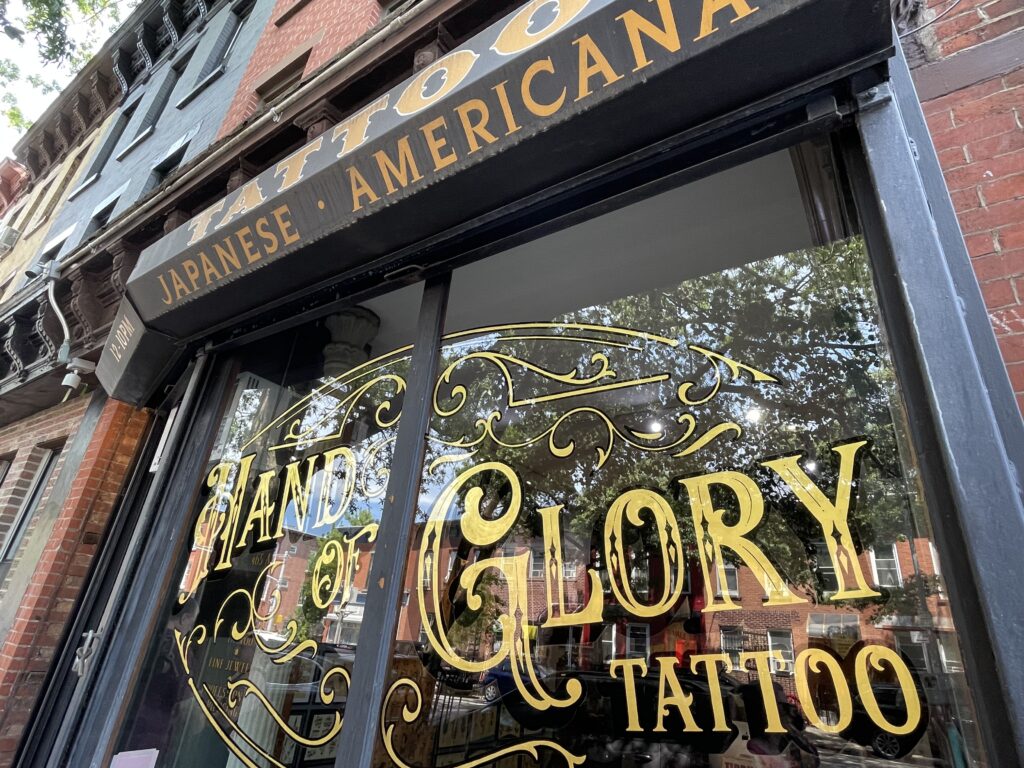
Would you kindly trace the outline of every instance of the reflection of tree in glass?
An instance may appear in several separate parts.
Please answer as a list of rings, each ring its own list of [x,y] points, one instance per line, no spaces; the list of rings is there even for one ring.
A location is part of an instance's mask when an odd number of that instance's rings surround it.
[[[311,597],[314,587],[312,575],[317,562],[323,554],[328,543],[332,541],[341,544],[345,536],[351,536],[362,527],[376,521],[373,516],[367,509],[348,512],[338,521],[337,526],[318,539],[316,549],[310,554],[303,580],[295,616],[298,626],[298,638],[300,642],[307,639],[320,640],[323,635],[323,621],[330,607],[319,608]]]
[[[461,469],[493,459],[513,466],[523,482],[524,510],[512,537],[539,537],[537,508],[564,503],[566,527],[598,544],[607,507],[623,490],[638,487],[654,488],[671,500],[689,547],[695,544],[688,503],[677,480],[682,476],[734,469],[754,477],[766,497],[766,515],[753,537],[786,579],[822,601],[824,590],[814,560],[822,530],[777,476],[759,464],[778,455],[804,454],[804,468],[829,497],[834,497],[837,469],[830,445],[866,437],[871,445],[862,452],[856,505],[850,516],[857,549],[921,535],[915,476],[900,463],[897,433],[903,421],[895,377],[885,349],[863,240],[855,238],[707,275],[670,288],[615,300],[553,319],[564,327],[545,331],[546,339],[501,338],[493,332],[447,346],[440,369],[465,356],[438,394],[442,409],[456,405],[459,386],[466,388],[466,404],[453,415],[433,418],[427,463],[461,451],[440,444],[475,437],[490,413],[495,435],[507,445],[519,445],[544,432],[570,409],[587,406],[562,424],[555,436],[556,447],[575,446],[569,457],[553,456],[546,439],[520,448],[506,448],[486,439],[461,461],[440,465],[425,475],[423,498],[430,501]],[[576,369],[578,380],[599,374],[602,365],[595,352],[605,355],[614,374],[595,383],[623,382],[667,373],[667,380],[510,407],[505,381],[493,365],[471,354],[490,349],[563,375]],[[620,430],[653,435],[636,441],[652,448],[670,443],[683,432],[677,419],[687,412],[695,418],[698,434],[721,422],[735,422],[744,433],[733,440],[728,433],[688,456],[637,450],[618,441],[601,466],[596,449],[607,445],[606,431],[595,409],[607,416]],[[676,395],[679,383],[693,381],[690,397],[696,400],[713,385],[713,369],[708,360],[686,348],[690,344],[709,349],[778,378],[778,384],[759,383],[744,374],[731,381],[723,367],[721,388],[707,403],[686,407]],[[635,329],[679,340],[676,347],[637,337],[624,346],[573,341],[572,323]],[[516,402],[575,388],[521,367],[514,367]],[[632,546],[653,551],[651,525],[633,532]],[[495,514],[503,509],[497,489],[485,489]],[[718,504],[727,510],[733,500],[723,493]],[[892,604],[895,588],[880,600]]]

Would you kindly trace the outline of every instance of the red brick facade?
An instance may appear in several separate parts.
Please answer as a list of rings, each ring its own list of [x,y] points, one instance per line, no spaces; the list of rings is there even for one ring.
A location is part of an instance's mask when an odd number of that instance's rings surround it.
[[[279,0],[256,47],[220,130],[220,137],[226,136],[261,109],[262,103],[258,89],[276,72],[294,62],[301,64],[304,79],[318,70],[377,23],[381,16],[381,5],[375,0]]]
[[[83,583],[142,440],[149,418],[148,414],[110,399],[105,405],[86,450],[26,590],[21,597],[14,622],[0,649],[0,768],[11,764],[16,748]],[[80,397],[66,404],[57,406],[0,431],[0,456],[13,453],[14,461],[0,491],[0,516],[9,516],[9,510],[17,508],[16,495],[25,493],[38,466],[39,448],[62,443],[64,448],[48,487],[46,496],[59,477],[69,445],[82,420],[89,398]]]
[[[1018,401],[1024,410],[1024,67],[1019,67],[925,102],[923,106],[958,217]],[[954,65],[978,46],[1024,28],[1024,0],[964,0],[951,13],[935,23],[924,34],[934,56]],[[931,0],[928,5],[937,12],[949,6],[947,0]]]

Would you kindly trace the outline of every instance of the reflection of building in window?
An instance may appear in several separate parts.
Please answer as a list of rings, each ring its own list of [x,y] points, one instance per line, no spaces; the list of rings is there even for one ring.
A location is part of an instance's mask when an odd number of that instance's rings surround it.
[[[771,660],[771,669],[773,673],[778,674],[789,675],[793,673],[794,655],[792,633],[788,630],[768,630],[767,636],[769,651],[781,653],[782,662],[773,653]]]
[[[531,556],[529,574],[530,578],[543,578],[545,574],[544,571],[544,554],[543,549],[536,548],[531,551]]]
[[[445,580],[446,582],[450,581],[451,576],[457,557],[457,552],[452,550],[449,554],[448,565]]]
[[[736,565],[729,563],[724,563],[722,569],[724,572],[725,580],[724,584],[718,583],[718,594],[727,594],[732,597],[739,597],[739,570]],[[721,579],[720,575],[715,577]]]
[[[743,632],[741,627],[723,627],[721,630],[721,648],[722,652],[728,654],[734,670],[740,669],[740,653],[744,650],[743,645]]]
[[[808,637],[831,639],[842,639],[852,642],[860,639],[860,617],[856,614],[811,613],[808,618]]]
[[[577,574],[577,564],[575,561],[565,560],[563,561],[562,572],[563,578],[568,579],[574,579]]]
[[[920,672],[931,672],[930,658],[927,645],[928,641],[928,633],[924,631],[903,631],[895,632],[896,650],[905,657],[911,669]]]
[[[38,467],[24,500],[8,531],[0,551],[0,582],[4,578],[11,565],[23,537],[28,529],[38,510],[49,483],[60,453],[60,447],[43,448]]]
[[[948,673],[962,673],[964,669],[960,648],[956,635],[950,632],[940,632],[938,635],[938,646],[943,670]]]
[[[429,552],[424,553],[422,573],[422,585],[423,589],[428,590],[431,588],[431,576],[433,568],[433,554]]]
[[[941,572],[939,558],[938,554],[933,542],[928,541],[929,551],[931,557],[933,574],[937,577],[936,582],[936,586],[937,594],[940,599],[945,599],[944,581],[941,577]]]
[[[626,625],[627,639],[626,656],[630,658],[640,658],[647,659],[650,653],[650,626],[646,624],[631,623]]]
[[[872,568],[876,585],[881,587],[896,588],[902,586],[902,581],[895,544],[873,547],[869,550],[871,558]]]
[[[632,566],[630,570],[630,585],[635,595],[642,600],[648,600],[650,597],[650,564],[648,555],[646,551],[641,549],[633,549],[629,552],[632,559]]]
[[[833,593],[839,591],[839,586],[834,564],[825,541],[821,539],[815,543],[816,552],[815,555],[816,564],[815,569],[822,591],[826,593]]]
[[[422,625],[419,632],[418,643],[421,645],[425,645],[428,643],[428,639],[426,625]],[[426,616],[427,622],[432,628],[435,625],[434,614],[429,612]]]

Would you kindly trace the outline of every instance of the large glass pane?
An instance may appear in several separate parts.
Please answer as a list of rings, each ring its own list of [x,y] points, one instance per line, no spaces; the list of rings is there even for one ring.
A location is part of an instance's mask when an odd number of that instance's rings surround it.
[[[930,544],[931,530],[863,240],[846,220],[825,144],[769,156],[460,269],[454,274],[406,585],[414,599],[402,609],[376,764],[405,766],[652,765],[666,766],[983,765],[955,632]]]
[[[258,768],[333,765],[352,671],[362,637],[367,575],[379,533],[378,524],[405,390],[409,356],[421,290],[418,286],[399,290],[247,348],[238,361],[234,387],[226,406],[194,509],[181,520],[192,529],[192,542],[167,605],[163,626],[149,654],[118,750],[126,764],[182,768]]]

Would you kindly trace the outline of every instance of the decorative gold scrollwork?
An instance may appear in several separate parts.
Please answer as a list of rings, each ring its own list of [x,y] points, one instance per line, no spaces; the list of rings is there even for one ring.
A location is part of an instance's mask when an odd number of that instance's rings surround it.
[[[403,689],[410,691],[413,701],[411,705],[407,699],[402,705],[401,718],[407,724],[412,724],[418,719],[422,711],[423,697],[418,685],[411,678],[401,678],[392,683],[385,696],[381,719],[381,736],[384,747],[391,760],[400,768],[414,768],[398,752],[394,744],[395,724],[387,722],[387,713],[397,692]],[[585,756],[572,753],[554,741],[546,739],[535,739],[508,746],[469,761],[457,764],[452,768],[474,768],[492,763],[510,755],[523,754],[531,756],[535,760],[539,760],[541,750],[549,750],[562,758],[567,767],[581,765],[585,760]]]

